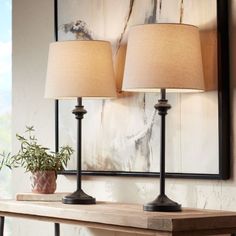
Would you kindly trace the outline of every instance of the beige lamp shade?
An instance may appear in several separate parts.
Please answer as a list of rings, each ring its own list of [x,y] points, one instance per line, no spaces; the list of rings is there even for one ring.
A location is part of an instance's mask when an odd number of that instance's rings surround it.
[[[107,98],[116,97],[115,81],[114,76],[111,47],[110,43],[105,41],[67,41],[63,42],[50,43],[48,62],[46,81],[45,98],[54,98],[61,99],[65,98],[88,97],[92,97]]]
[[[197,27],[191,25],[179,24],[148,24],[132,27],[129,33],[127,50],[125,68],[123,86],[123,90],[132,91],[155,92],[161,88],[165,88],[174,91],[181,91],[204,90],[203,72],[201,50],[199,32]]]

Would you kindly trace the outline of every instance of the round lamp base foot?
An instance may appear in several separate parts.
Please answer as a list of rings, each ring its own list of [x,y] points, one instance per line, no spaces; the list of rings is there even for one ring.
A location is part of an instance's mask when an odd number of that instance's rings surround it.
[[[155,200],[151,202],[144,205],[143,208],[144,211],[149,211],[156,212],[154,211],[161,212],[177,212],[181,211],[181,205],[176,202],[175,202],[170,199],[165,195],[159,195]]]
[[[65,196],[64,198],[63,196],[62,203],[67,204],[96,204],[96,199],[90,196],[85,193],[84,192],[82,189],[80,189],[76,191],[70,195]]]

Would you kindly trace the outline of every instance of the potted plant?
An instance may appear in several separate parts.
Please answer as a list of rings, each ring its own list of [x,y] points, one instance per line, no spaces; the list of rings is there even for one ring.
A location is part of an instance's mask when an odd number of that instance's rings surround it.
[[[6,166],[12,168],[23,167],[26,172],[31,172],[31,178],[32,192],[36,193],[40,193],[49,194],[54,193],[56,189],[56,184],[57,172],[63,170],[67,165],[67,163],[71,156],[73,152],[72,148],[68,146],[64,146],[60,148],[59,152],[53,152],[49,150],[49,149],[38,144],[38,140],[36,138],[34,134],[35,131],[33,126],[29,127],[26,126],[27,137],[17,134],[16,135],[17,140],[20,142],[20,149],[16,155],[12,155],[4,153],[1,154],[2,158],[0,166]]]

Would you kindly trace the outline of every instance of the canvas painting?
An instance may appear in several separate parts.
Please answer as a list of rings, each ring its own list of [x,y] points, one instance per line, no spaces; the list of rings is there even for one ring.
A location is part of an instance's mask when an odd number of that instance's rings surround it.
[[[114,67],[117,87],[117,98],[112,100],[95,100],[83,99],[83,104],[88,112],[83,118],[83,138],[82,142],[83,162],[83,170],[94,171],[108,171],[133,173],[155,173],[159,171],[160,144],[160,118],[154,108],[160,96],[160,93],[128,93],[122,91],[122,84],[128,33],[131,26],[139,24],[162,23],[179,23],[197,25],[200,29],[206,91],[201,93],[182,94],[178,93],[168,93],[167,98],[172,107],[168,112],[166,128],[166,171],[174,173],[200,173],[217,174],[219,170],[219,144],[218,121],[217,64],[217,19],[216,0],[120,0],[58,0],[58,41],[71,40],[106,40],[111,42],[112,46]],[[59,101],[59,137],[60,145],[68,144],[76,148],[76,121],[71,112],[76,104],[75,100],[67,101]],[[76,158],[74,155],[68,166],[68,170],[76,170]]]

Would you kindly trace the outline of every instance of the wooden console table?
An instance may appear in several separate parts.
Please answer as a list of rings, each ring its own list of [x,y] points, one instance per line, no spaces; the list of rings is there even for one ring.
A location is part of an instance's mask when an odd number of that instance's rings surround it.
[[[192,236],[201,235],[233,234],[236,230],[236,212],[206,210],[190,209],[185,209],[181,212],[176,213],[144,212],[142,209],[142,205],[132,204],[111,203],[105,202],[99,202],[95,205],[67,205],[57,202],[35,202],[6,200],[0,200],[0,236],[3,236],[4,222],[5,217],[18,217],[28,219],[52,222],[55,222],[55,235],[60,236],[59,224],[61,223],[85,226],[87,227],[108,230],[139,234],[157,236],[167,236],[171,235],[175,236],[184,235]]]

